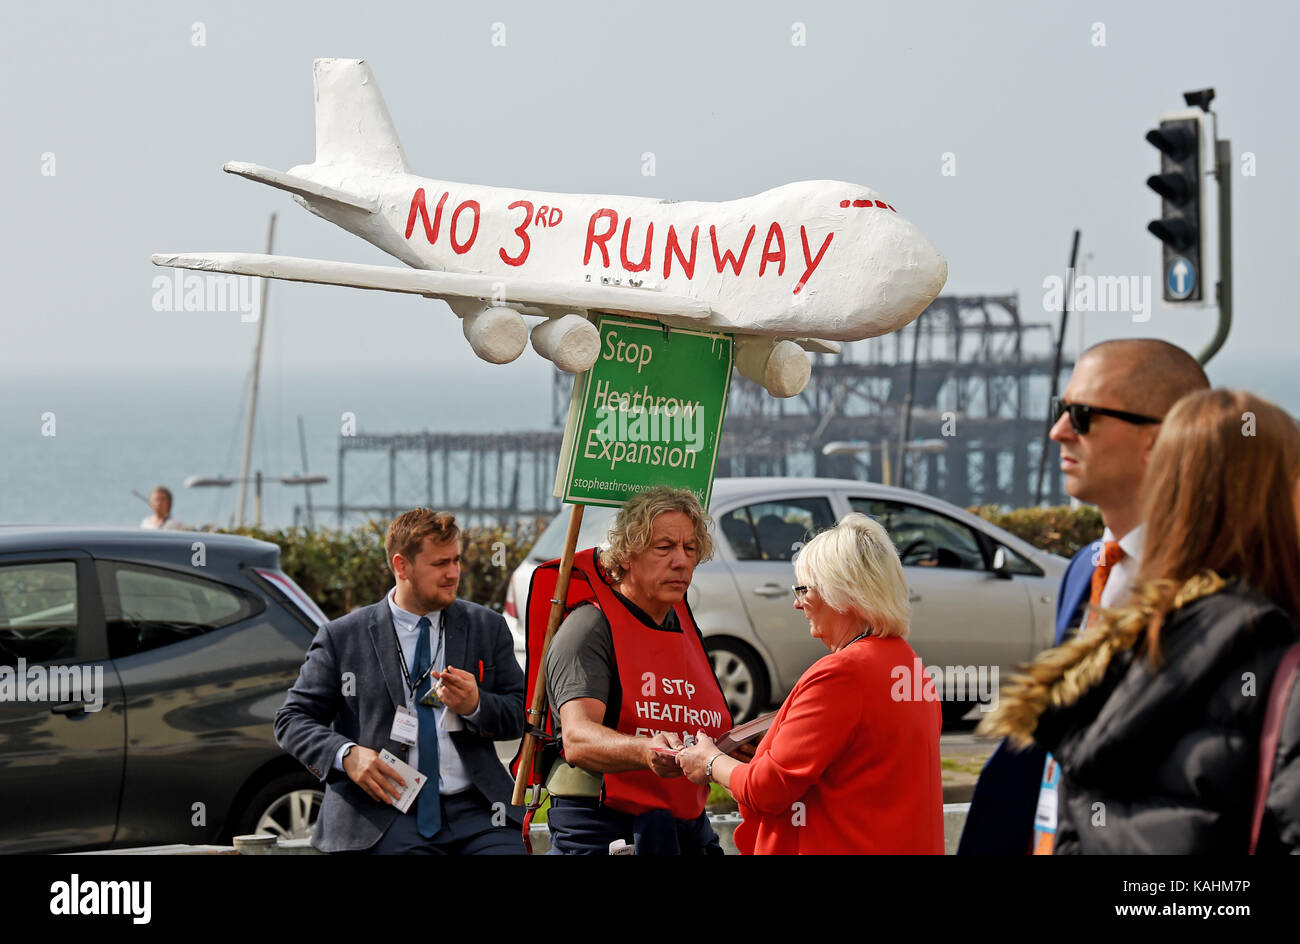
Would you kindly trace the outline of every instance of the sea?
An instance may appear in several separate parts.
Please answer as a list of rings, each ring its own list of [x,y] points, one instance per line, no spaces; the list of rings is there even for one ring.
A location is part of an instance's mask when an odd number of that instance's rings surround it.
[[[232,525],[238,487],[184,488],[189,476],[239,476],[248,404],[249,372],[234,370],[61,372],[56,376],[11,371],[0,377],[0,523],[135,527],[151,512],[144,497],[157,485],[167,486],[175,496],[173,514],[186,525]],[[314,504],[335,504],[340,435],[344,433],[505,432],[552,428],[552,372],[542,369],[507,375],[508,383],[493,383],[490,364],[462,369],[305,369],[289,372],[265,371],[261,378],[250,473],[263,472],[263,525],[274,528],[293,524],[295,506],[305,506],[305,487],[279,484],[278,477],[307,472],[328,477],[329,483],[311,487]],[[387,504],[388,496],[387,455],[353,453],[346,469],[346,497],[349,504]],[[399,467],[399,502],[424,505],[423,461],[408,460],[420,469]],[[253,521],[253,486],[249,484],[245,520]]]
[[[59,524],[134,527],[150,512],[144,499],[155,485],[167,485],[175,494],[174,514],[187,525],[232,525],[237,488],[184,488],[187,476],[235,476],[239,473],[247,406],[248,370],[101,370],[46,372],[15,370],[0,371],[0,524]],[[263,372],[251,468],[264,473],[263,524],[269,527],[289,526],[305,504],[305,487],[281,485],[274,477],[307,472],[329,476],[329,483],[311,488],[316,505],[336,503],[339,436],[351,420],[357,433],[504,432],[556,429],[552,370],[544,364],[506,374],[488,365],[471,364],[452,369],[304,368]],[[1300,416],[1300,370],[1290,360],[1223,360],[1212,361],[1209,372],[1215,386],[1243,387],[1275,401]],[[346,498],[349,504],[385,504],[388,496],[387,456],[349,459]],[[410,458],[411,468],[399,466],[399,503],[423,504],[423,462]],[[299,437],[299,416],[305,433],[305,461]],[[245,520],[253,520],[251,485]]]

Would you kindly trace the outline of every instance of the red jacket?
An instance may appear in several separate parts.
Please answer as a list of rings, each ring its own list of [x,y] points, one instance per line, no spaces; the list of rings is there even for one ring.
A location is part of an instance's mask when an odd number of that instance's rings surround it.
[[[915,698],[927,679],[913,680],[917,657],[905,639],[867,637],[814,663],[800,678],[750,762],[735,768],[729,784],[744,820],[735,833],[736,847],[745,854],[944,853],[943,808],[939,746],[942,712],[938,701]]]

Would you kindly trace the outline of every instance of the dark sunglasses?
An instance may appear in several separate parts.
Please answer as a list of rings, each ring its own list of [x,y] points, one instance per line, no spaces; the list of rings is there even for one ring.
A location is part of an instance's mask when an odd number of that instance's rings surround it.
[[[1137,425],[1160,424],[1162,419],[1145,415],[1076,403],[1067,403],[1062,397],[1053,397],[1051,401],[1051,413],[1053,426],[1064,414],[1069,413],[1071,426],[1076,435],[1085,435],[1090,431],[1091,418],[1094,414],[1113,417],[1125,422]]]

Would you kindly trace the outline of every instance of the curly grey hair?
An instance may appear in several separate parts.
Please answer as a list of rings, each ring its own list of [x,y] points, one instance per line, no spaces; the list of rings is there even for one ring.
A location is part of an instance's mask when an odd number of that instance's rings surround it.
[[[600,551],[599,562],[615,583],[621,581],[626,574],[627,563],[650,546],[653,530],[653,523],[658,516],[667,512],[681,512],[691,519],[698,552],[697,564],[711,559],[713,544],[709,530],[713,521],[692,492],[665,486],[656,486],[636,494],[621,508],[609,533],[609,547]]]

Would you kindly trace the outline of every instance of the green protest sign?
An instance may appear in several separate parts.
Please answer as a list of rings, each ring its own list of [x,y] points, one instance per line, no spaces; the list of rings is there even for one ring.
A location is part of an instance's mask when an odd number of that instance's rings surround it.
[[[667,485],[692,491],[708,508],[733,364],[733,338],[687,329],[667,329],[658,323],[606,316],[598,322],[601,350],[592,368],[575,379],[554,494],[569,503],[622,506],[632,494],[654,485]]]

